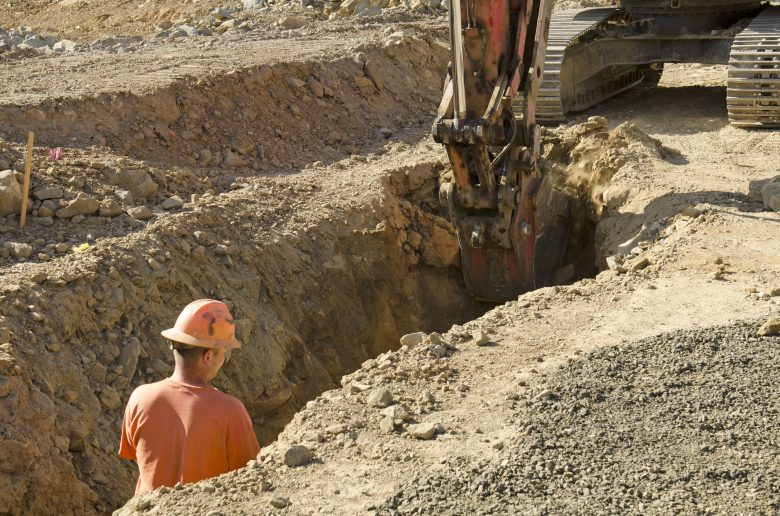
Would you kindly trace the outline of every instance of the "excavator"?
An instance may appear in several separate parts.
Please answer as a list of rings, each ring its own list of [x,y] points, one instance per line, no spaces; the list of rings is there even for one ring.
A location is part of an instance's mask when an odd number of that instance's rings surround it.
[[[582,111],[641,83],[657,84],[665,63],[728,64],[726,105],[731,124],[738,127],[771,128],[780,127],[780,6],[758,0],[623,0],[618,7],[578,9],[559,12],[552,17],[542,85],[537,101],[537,119],[548,125],[565,122],[567,113]]]
[[[585,109],[643,81],[659,80],[664,62],[730,63],[727,103],[732,124],[743,126],[780,126],[780,8],[754,0],[622,0],[619,7],[565,11],[552,16],[552,0],[451,0],[449,13],[451,56],[444,91],[432,129],[433,139],[444,146],[452,169],[451,180],[441,183],[439,197],[458,233],[465,286],[478,299],[502,303],[530,290],[559,283],[559,272],[572,262],[571,231],[577,222],[573,216],[572,200],[554,187],[553,182],[539,167],[541,120],[548,123],[564,121],[566,112]]]

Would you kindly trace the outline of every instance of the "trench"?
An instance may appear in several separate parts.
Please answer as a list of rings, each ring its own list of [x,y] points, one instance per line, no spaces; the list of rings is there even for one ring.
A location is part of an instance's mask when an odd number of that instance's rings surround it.
[[[446,331],[451,325],[475,319],[493,306],[475,301],[463,287],[456,234],[438,206],[438,185],[447,168],[439,152],[418,142],[428,127],[415,125],[404,133],[398,110],[422,105],[435,106],[439,79],[432,75],[410,85],[420,91],[405,97],[409,73],[438,66],[447,55],[429,41],[427,54],[412,46],[361,49],[370,58],[401,68],[388,76],[401,77],[367,93],[368,86],[345,86],[346,78],[362,72],[358,60],[341,58],[334,66],[297,64],[261,73],[261,67],[206,80],[201,90],[178,85],[153,96],[102,97],[62,101],[37,107],[5,106],[0,119],[39,121],[42,143],[54,145],[64,135],[75,143],[62,169],[34,175],[34,186],[71,187],[75,176],[90,195],[105,195],[119,186],[112,180],[128,170],[143,170],[159,187],[143,199],[158,215],[142,225],[125,217],[90,217],[84,227],[55,220],[53,227],[39,223],[40,201],[33,203],[28,233],[6,232],[5,239],[25,237],[35,249],[29,260],[15,262],[5,254],[0,296],[0,372],[0,513],[59,513],[104,514],[124,504],[134,491],[136,465],[116,457],[123,408],[134,387],[167,377],[173,360],[158,332],[170,326],[187,301],[209,296],[229,304],[244,346],[223,369],[214,385],[243,400],[262,446],[272,442],[297,411],[368,359],[399,346],[399,336],[412,331]],[[209,92],[234,90],[236,96],[263,75],[270,98],[253,99],[263,117],[245,115],[261,140],[275,143],[243,154],[234,123],[225,118],[225,130],[197,129],[191,114],[216,102]],[[342,87],[333,97],[302,99],[288,93],[291,74]],[[341,107],[327,121],[304,119],[292,106],[331,101]],[[88,251],[44,260],[56,236],[71,245],[89,241]],[[23,126],[11,123],[6,126],[14,145],[1,156],[18,166]],[[157,207],[169,195],[196,196],[179,211],[162,213]],[[388,124],[398,131],[389,147],[373,131]],[[230,152],[240,155],[247,166],[232,167],[222,161]],[[324,139],[319,136],[334,123],[345,129]],[[218,161],[206,162],[199,150],[211,148]],[[78,125],[69,123],[77,111],[91,114]],[[570,281],[591,273],[576,265]],[[592,244],[587,223],[577,237]],[[209,112],[214,127],[220,127],[220,113]],[[287,124],[282,133],[265,119]],[[113,112],[137,103],[124,117]],[[173,133],[188,133],[187,139],[165,138]],[[342,159],[356,153],[355,141],[365,155]],[[287,168],[296,174],[265,174]],[[109,148],[90,148],[95,141]],[[432,115],[420,115],[426,126]]]

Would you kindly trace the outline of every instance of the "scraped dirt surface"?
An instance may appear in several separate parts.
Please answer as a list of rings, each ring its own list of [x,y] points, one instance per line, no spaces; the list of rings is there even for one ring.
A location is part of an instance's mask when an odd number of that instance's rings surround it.
[[[629,92],[545,134],[545,166],[560,188],[588,201],[582,221],[595,227],[592,262],[600,272],[593,278],[531,292],[498,308],[472,301],[462,284],[456,236],[438,204],[437,189],[449,170],[443,152],[428,136],[448,58],[444,9],[385,7],[381,16],[329,16],[327,5],[272,4],[270,11],[232,14],[245,28],[180,39],[154,38],[160,21],[195,23],[223,4],[146,2],[143,7],[119,2],[107,18],[100,2],[10,3],[0,9],[4,22],[79,41],[137,33],[145,40],[124,53],[86,46],[67,55],[30,51],[0,53],[0,170],[23,170],[26,131],[36,131],[28,225],[20,230],[18,208],[0,221],[0,513],[163,514],[563,512],[712,513],[778,511],[778,457],[770,438],[777,413],[777,337],[756,337],[756,327],[780,313],[780,216],[750,194],[750,183],[778,175],[780,132],[732,129],[725,114],[725,67],[668,65],[659,88]],[[222,371],[216,385],[245,402],[264,450],[247,468],[207,482],[132,497],[136,466],[116,457],[121,412],[133,387],[168,376],[172,359],[160,335],[188,301],[202,297],[224,298],[232,310],[245,346]],[[305,445],[314,455],[308,464],[288,468],[283,457],[292,445]],[[286,15],[306,16],[306,25],[292,30],[280,24]],[[419,342],[401,346],[400,335],[422,330]],[[474,344],[477,329],[487,334],[487,346]],[[82,16],[78,31],[68,16]]]

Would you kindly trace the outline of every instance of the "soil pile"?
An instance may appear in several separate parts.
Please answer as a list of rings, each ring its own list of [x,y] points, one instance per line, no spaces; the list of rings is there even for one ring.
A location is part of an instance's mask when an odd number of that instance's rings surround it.
[[[540,164],[544,171],[551,174],[557,187],[569,192],[572,196],[587,199],[596,214],[601,214],[604,207],[617,209],[625,200],[620,194],[626,193],[618,189],[608,190],[613,182],[620,184],[621,176],[615,177],[619,173],[628,174],[654,160],[668,160],[679,155],[678,151],[664,147],[660,141],[650,136],[637,126],[630,123],[623,123],[610,131],[606,118],[600,117],[590,117],[587,122],[565,126],[543,132],[543,152]]]
[[[757,324],[738,325],[668,333],[625,346],[604,348],[561,367],[540,389],[530,390],[518,400],[527,407],[515,419],[516,432],[496,458],[479,461],[454,460],[446,463],[447,474],[423,474],[413,479],[379,509],[379,514],[467,514],[520,514],[588,512],[629,513],[661,512],[697,513],[776,512],[780,507],[780,457],[774,423],[780,412],[780,403],[773,394],[780,385],[780,355],[777,338],[756,337]]]

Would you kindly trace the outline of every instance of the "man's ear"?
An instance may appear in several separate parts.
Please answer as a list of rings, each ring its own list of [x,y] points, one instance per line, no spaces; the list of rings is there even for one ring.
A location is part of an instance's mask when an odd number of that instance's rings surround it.
[[[209,364],[214,355],[211,349],[207,349],[207,350],[203,352],[202,357],[203,361],[207,364]]]

